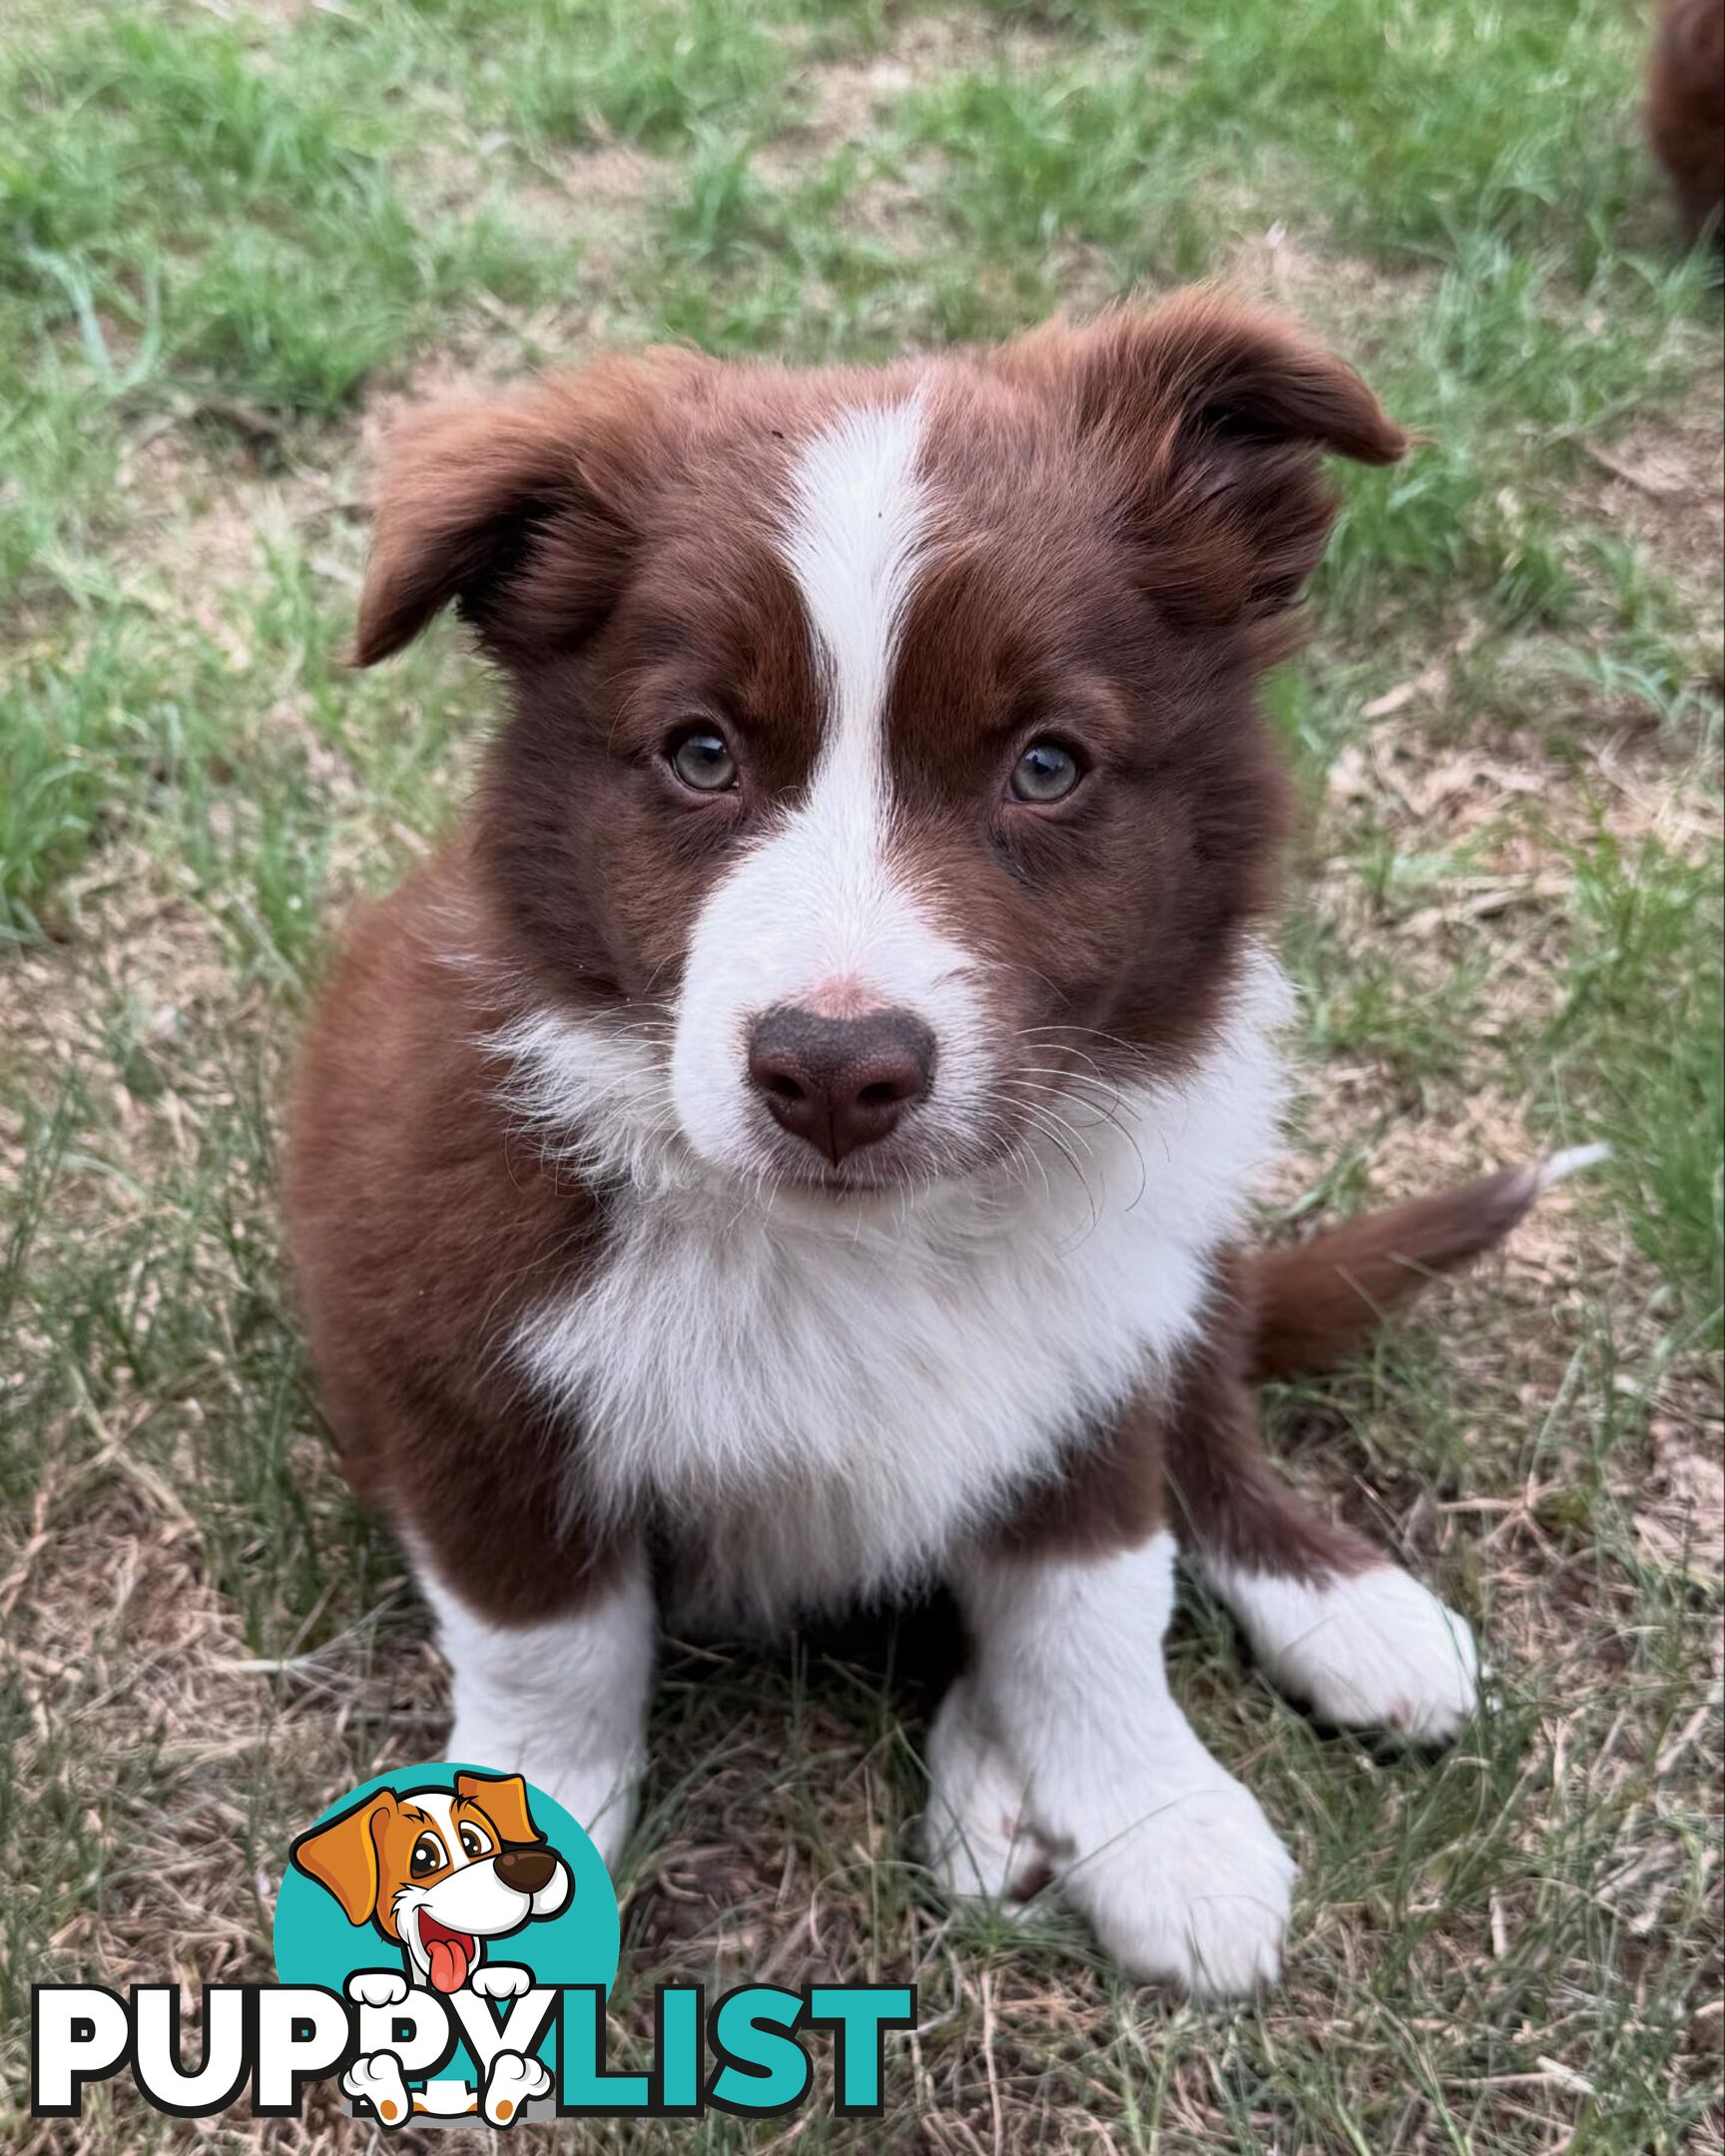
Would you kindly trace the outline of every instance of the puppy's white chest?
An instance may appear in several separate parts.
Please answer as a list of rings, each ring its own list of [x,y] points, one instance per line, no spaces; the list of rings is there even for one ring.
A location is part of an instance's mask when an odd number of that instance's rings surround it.
[[[1216,1245],[1239,1228],[1246,1174],[1260,1161],[1274,1125],[1276,1083],[1267,1064],[1243,1090],[1238,1064],[1226,1084],[1144,1092],[1091,1132],[1081,1177],[1052,1150],[1040,1178],[926,1194],[911,1211],[859,1224],[750,1205],[714,1189],[673,1190],[631,1202],[595,1272],[570,1297],[542,1308],[519,1332],[514,1347],[536,1386],[564,1408],[571,1426],[571,1497],[579,1511],[619,1520],[647,1511],[687,1555],[679,1576],[694,1608],[720,1622],[853,1599],[926,1574],[961,1535],[999,1514],[1056,1462],[1069,1439],[1112,1412],[1192,1336]]]
[[[1115,1405],[1142,1377],[1148,1360],[1181,1336],[1203,1285],[1198,1264],[1164,1251],[1147,1267],[1139,1236],[1097,1233],[1103,1249],[1015,1248],[967,1220],[840,1239],[756,1223],[729,1229],[717,1218],[702,1229],[649,1221],[629,1235],[608,1273],[546,1337],[564,1384],[580,1368],[583,1482],[606,1512],[649,1499],[679,1541],[699,1542],[700,1599],[719,1605],[831,1600],[913,1574],[1053,1461],[1062,1440]]]

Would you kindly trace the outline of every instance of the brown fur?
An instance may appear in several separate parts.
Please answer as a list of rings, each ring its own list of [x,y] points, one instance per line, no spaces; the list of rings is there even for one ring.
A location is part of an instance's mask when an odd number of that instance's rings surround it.
[[[1059,1484],[1032,1492],[998,1536],[998,1545],[1015,1553],[1071,1554],[1133,1548],[1161,1526],[1173,1524],[1183,1544],[1256,1570],[1317,1579],[1361,1570],[1381,1559],[1367,1540],[1329,1518],[1281,1480],[1264,1450],[1253,1378],[1264,1351],[1265,1314],[1257,1303],[1263,1260],[1234,1253],[1219,1273],[1205,1330],[1164,1394],[1134,1403],[1107,1433],[1077,1450]],[[1365,1329],[1356,1307],[1354,1337]]]
[[[1540,1188],[1537,1169],[1510,1167],[1456,1189],[1406,1203],[1325,1231],[1301,1246],[1262,1253],[1255,1262],[1253,1286],[1259,1311],[1251,1372],[1260,1379],[1316,1374],[1335,1367],[1356,1349],[1367,1334],[1412,1299],[1429,1280],[1462,1267],[1500,1242],[1526,1214]]]
[[[1688,238],[1694,243],[1710,230],[1716,245],[1725,233],[1719,217],[1725,196],[1725,0],[1663,0],[1651,53],[1646,114],[1649,142],[1670,183]]]
[[[607,1548],[559,1530],[561,1432],[497,1362],[497,1337],[512,1315],[574,1275],[590,1253],[600,1220],[595,1196],[514,1135],[494,1096],[497,1074],[475,1042],[504,1015],[485,994],[482,972],[451,961],[450,953],[485,953],[495,935],[463,855],[445,856],[358,917],[325,990],[299,1068],[286,1191],[300,1298],[325,1410],[354,1489],[431,1549],[452,1585],[502,1621],[526,1622],[564,1606],[607,1576]]]

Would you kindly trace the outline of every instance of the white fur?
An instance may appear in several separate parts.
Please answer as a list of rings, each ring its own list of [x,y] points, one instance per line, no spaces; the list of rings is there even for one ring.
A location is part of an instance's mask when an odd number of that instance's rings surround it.
[[[500,1773],[518,1772],[566,1809],[586,1829],[608,1866],[616,1865],[632,1823],[656,1637],[656,1609],[644,1561],[633,1564],[615,1584],[568,1616],[531,1626],[501,1627],[475,1614],[439,1579],[419,1554],[418,1580],[437,1620],[440,1645],[451,1669],[454,1724],[448,1744],[452,1759]],[[444,1918],[456,1928],[466,1928],[454,1915]]]
[[[1024,1776],[1007,1750],[972,1677],[967,1675],[950,1686],[930,1729],[926,1756],[931,1798],[924,1832],[927,1858],[949,1894],[1015,1904],[1037,1889],[1049,1861],[1029,1815]]]
[[[504,2049],[494,2059],[486,2078],[482,2107],[483,2117],[493,2126],[511,2126],[519,2119],[524,2103],[548,2093],[552,2084],[551,2072],[540,2059]]]
[[[1469,1625],[1409,1574],[1389,1563],[1318,1582],[1246,1569],[1206,1556],[1201,1573],[1238,1619],[1259,1662],[1280,1688],[1311,1706],[1322,1719],[1342,1726],[1389,1731],[1417,1744],[1449,1743],[1476,1709],[1479,1660]]]
[[[1605,1142],[1594,1142],[1562,1150],[1543,1159],[1535,1166],[1538,1187],[1541,1192],[1577,1173],[1581,1173],[1611,1158],[1611,1146]]]
[[[365,1970],[350,1973],[345,1984],[347,1995],[362,2005],[377,2007],[393,2005],[406,1998],[409,1987],[405,1976],[395,1971]]]
[[[1016,1857],[1002,1870],[1001,1855],[1030,1835],[1105,1948],[1132,1974],[1215,1995],[1238,1994],[1276,1978],[1296,1868],[1255,1800],[1200,1744],[1168,1690],[1161,1646],[1173,1604],[1174,1538],[1161,1532],[1136,1550],[1082,1561],[978,1561],[964,1568],[957,1583],[975,1641],[975,1668],[940,1716],[931,1747],[933,1864],[953,1891],[1011,1888]]]
[[[1069,1158],[1044,1134],[1028,1159],[867,1207],[694,1180],[638,1190],[616,1206],[608,1247],[574,1293],[548,1303],[520,1329],[514,1351],[536,1387],[585,1434],[570,1456],[570,1504],[585,1514],[620,1518],[645,1505],[688,1534],[698,1573],[682,1573],[692,1619],[768,1618],[792,1605],[841,1602],[925,1575],[963,1533],[1056,1463],[1065,1443],[1153,1377],[1193,1335],[1215,1246],[1243,1226],[1244,1191],[1273,1145],[1281,1076],[1272,1036],[1286,1005],[1279,974],[1255,961],[1212,1048],[1184,1082],[1140,1087],[1077,1136]],[[562,1020],[560,1058],[577,1063],[584,1028]]]
[[[675,1121],[664,1055],[642,1028],[653,1020],[616,1024],[600,1018],[577,1020],[548,1006],[527,1004],[511,1022],[482,1037],[480,1045],[500,1067],[499,1099],[534,1135],[543,1152],[578,1169],[599,1186],[621,1186],[641,1193],[681,1187],[705,1177]]]
[[[848,409],[805,446],[793,477],[792,518],[782,544],[828,671],[834,733],[841,740],[869,751],[877,738],[897,637],[927,542],[928,504],[916,471],[922,421],[920,402],[914,397],[896,404],[865,404]],[[872,755],[858,760],[859,777],[866,784],[878,773]]]
[[[801,1153],[800,1142],[785,1138],[748,1083],[748,1036],[754,1019],[776,1005],[806,1005],[842,1014],[861,1008],[906,1008],[927,1024],[937,1043],[933,1089],[901,1122],[900,1133],[850,1171],[871,1180],[890,1180],[895,1159],[956,1165],[979,1148],[989,1128],[987,1031],[976,960],[947,935],[896,864],[882,725],[897,636],[926,542],[927,506],[915,470],[921,415],[913,402],[851,409],[807,446],[797,469],[783,553],[802,594],[825,696],[823,744],[805,799],[753,843],[709,897],[693,927],[677,1004],[670,1086],[680,1128],[699,1157],[733,1171],[760,1173]]]
[[[379,2124],[387,2131],[398,2131],[412,2115],[412,2107],[399,2059],[393,2052],[384,2051],[357,2057],[342,2073],[340,2086],[350,2098],[367,2100],[374,2108]]]

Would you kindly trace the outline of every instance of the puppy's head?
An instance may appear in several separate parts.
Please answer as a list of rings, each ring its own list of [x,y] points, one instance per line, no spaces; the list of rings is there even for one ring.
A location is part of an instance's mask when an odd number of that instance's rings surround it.
[[[460,1774],[452,1790],[380,1791],[298,1839],[289,1851],[292,1864],[335,1896],[351,1924],[370,1923],[405,1950],[415,1980],[446,1992],[459,1988],[483,1955],[483,1941],[512,1932],[534,1918],[556,1915],[572,1890],[568,1869],[533,1825],[522,1778]]]
[[[1234,993],[1250,929],[1272,898],[1282,790],[1251,685],[1293,643],[1292,615],[1333,517],[1319,467],[1324,451],[1385,463],[1405,442],[1357,375],[1286,323],[1199,292],[1074,328],[1057,323],[1007,347],[866,371],[791,373],[663,353],[607,363],[508,400],[433,411],[403,432],[385,477],[356,650],[362,664],[391,654],[452,601],[508,676],[514,710],[496,745],[481,811],[480,856],[531,998],[516,1044],[535,1061],[536,1107],[670,1143],[711,1172],[831,1194],[834,1203],[964,1174],[1033,1145],[1062,1100],[1180,1071]]]

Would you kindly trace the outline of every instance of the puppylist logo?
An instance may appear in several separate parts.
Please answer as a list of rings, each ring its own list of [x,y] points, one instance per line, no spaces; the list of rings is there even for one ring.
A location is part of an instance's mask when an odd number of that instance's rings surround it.
[[[525,2118],[784,2114],[808,2101],[814,2084],[812,2041],[832,2042],[836,2116],[879,2115],[887,2032],[915,2027],[913,1987],[741,1985],[709,2003],[699,1985],[658,1986],[654,2053],[648,2070],[620,2072],[607,2067],[605,2000],[618,1966],[618,1899],[602,1859],[573,1817],[522,1778],[446,1762],[404,1769],[361,1786],[292,1841],[274,1923],[277,1983],[204,1987],[202,2056],[187,2060],[178,1984],[38,1984],[32,1995],[31,2109],[37,2117],[78,2117],[87,2085],[125,2073],[158,2111],[203,2118],[242,2106],[255,2116],[297,2117],[310,2084],[337,2079],[350,2115],[386,2129],[484,2123],[505,2131]]]

